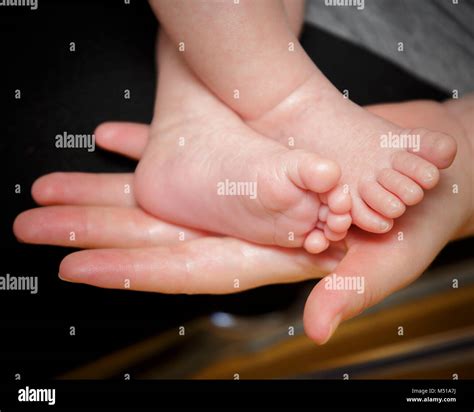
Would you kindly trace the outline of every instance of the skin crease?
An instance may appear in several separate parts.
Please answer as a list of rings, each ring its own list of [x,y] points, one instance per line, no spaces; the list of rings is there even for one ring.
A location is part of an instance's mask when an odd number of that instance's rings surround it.
[[[294,22],[302,13],[288,2],[292,24],[286,14],[283,2],[276,0],[240,0],[238,4],[228,1],[151,0],[151,6],[173,44],[173,48],[186,62],[195,75],[229,107],[238,113],[257,132],[277,140],[288,148],[289,135],[295,140],[292,148],[312,151],[339,164],[343,172],[341,183],[349,188],[352,201],[351,213],[353,222],[362,229],[375,233],[387,233],[393,225],[393,219],[402,215],[408,207],[422,200],[422,190],[432,189],[439,181],[439,170],[448,167],[456,154],[456,143],[450,136],[419,129],[403,130],[381,118],[370,114],[341,95],[312,62],[300,45],[294,33]],[[423,143],[421,151],[415,154],[396,148],[381,147],[380,137],[389,133],[421,135]],[[406,205],[402,202],[407,186],[398,184],[401,176],[411,179],[412,190],[420,193]],[[174,46],[182,42],[186,46],[180,53]],[[239,98],[235,98],[234,90],[239,90]],[[393,194],[385,189],[392,187]],[[154,207],[149,210],[156,214]],[[386,174],[391,169],[392,175]]]
[[[346,239],[320,255],[311,255],[302,251],[259,246],[235,239],[195,233],[195,240],[178,241],[178,234],[183,231],[188,237],[188,229],[165,224],[161,233],[138,242],[134,240],[143,229],[123,226],[129,212],[149,217],[138,209],[128,197],[117,198],[115,191],[106,189],[116,187],[122,179],[127,182],[132,176],[90,175],[64,173],[47,175],[35,182],[32,190],[35,200],[44,207],[24,212],[17,217],[14,226],[15,235],[24,242],[70,246],[64,236],[70,226],[79,227],[86,223],[89,229],[81,247],[92,249],[68,255],[61,264],[60,273],[65,280],[103,287],[123,288],[123,276],[131,277],[131,289],[171,293],[231,293],[267,284],[292,282],[317,277],[332,271],[341,275],[365,273],[366,293],[362,295],[325,290],[320,282],[310,295],[305,311],[305,326],[307,334],[318,343],[326,342],[340,320],[347,319],[415,280],[430,263],[449,240],[474,234],[474,212],[471,200],[472,192],[472,146],[474,126],[470,123],[474,113],[473,97],[443,105],[431,102],[415,102],[374,106],[367,108],[402,125],[418,124],[454,133],[461,149],[452,167],[443,172],[441,186],[426,195],[423,203],[411,209],[396,222],[393,232],[383,235],[371,234],[352,227]],[[97,145],[137,159],[143,151],[148,137],[148,128],[144,125],[109,123],[99,127],[96,132]],[[109,220],[94,219],[94,214],[104,206],[108,207]],[[236,272],[240,274],[240,289],[236,290],[232,287]],[[460,193],[454,197],[451,188],[452,181],[460,185]],[[149,226],[161,226],[162,222],[156,219],[148,221]],[[400,231],[404,232],[405,242],[399,242],[396,235]],[[131,240],[126,248],[123,242],[128,236]],[[101,187],[95,181],[110,182]],[[87,192],[88,205],[82,200]]]
[[[40,178],[32,188],[34,199],[45,207],[24,212],[15,221],[14,230],[17,237],[25,242],[70,246],[64,236],[70,226],[77,228],[86,225],[89,229],[80,240],[80,247],[98,249],[78,252],[67,256],[61,264],[60,273],[66,280],[99,286],[123,288],[122,276],[132,274],[131,289],[176,293],[230,293],[272,283],[283,283],[318,277],[333,271],[339,274],[365,273],[367,293],[363,296],[331,292],[317,285],[309,298],[305,312],[305,327],[309,336],[319,343],[326,341],[334,330],[339,319],[347,319],[391,293],[416,279],[449,240],[474,234],[473,212],[470,197],[472,190],[472,126],[467,120],[473,117],[472,98],[440,105],[429,101],[369,107],[372,112],[404,127],[428,127],[453,134],[462,148],[452,167],[442,173],[442,185],[426,195],[423,203],[411,209],[397,221],[392,232],[385,235],[374,235],[352,228],[346,240],[313,257],[304,251],[258,246],[235,239],[215,236],[171,225],[151,217],[137,208],[132,196],[117,196],[117,188],[133,179],[131,175],[52,174]],[[101,147],[138,159],[143,152],[149,129],[144,124],[103,124],[96,132],[97,142]],[[451,181],[459,182],[461,190],[459,197],[453,200],[449,185]],[[404,230],[406,242],[401,245],[394,234]],[[238,272],[241,288],[237,290],[231,286]],[[136,225],[127,225],[127,219],[135,219]],[[470,142],[466,140],[466,129],[470,130]],[[184,233],[185,241],[178,241],[180,233]],[[108,220],[103,220],[105,206]]]

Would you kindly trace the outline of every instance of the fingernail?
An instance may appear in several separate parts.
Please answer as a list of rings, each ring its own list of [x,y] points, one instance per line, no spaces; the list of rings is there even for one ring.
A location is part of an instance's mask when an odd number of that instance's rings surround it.
[[[434,180],[437,170],[436,168],[432,167],[433,168],[429,168],[425,173],[424,178],[423,177],[424,182],[429,183]]]
[[[58,273],[58,277],[63,281],[67,282],[71,282],[70,280],[63,277],[62,277],[60,273]]]
[[[388,230],[390,226],[387,222],[384,221],[380,223],[380,227],[383,232],[384,230],[384,232]]]
[[[390,200],[390,207],[392,212],[398,212],[402,207],[402,205],[400,201],[396,200],[392,200],[391,202]]]
[[[321,344],[326,344],[330,339],[339,325],[341,320],[342,315],[340,314],[339,314],[335,316],[330,325],[328,336],[326,338]]]

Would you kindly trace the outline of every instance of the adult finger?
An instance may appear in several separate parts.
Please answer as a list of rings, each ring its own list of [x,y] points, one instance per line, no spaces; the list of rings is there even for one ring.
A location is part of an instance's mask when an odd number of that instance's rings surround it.
[[[147,143],[149,134],[149,126],[145,124],[126,122],[106,122],[99,125],[94,132],[97,145],[102,148],[137,160],[140,159]]]
[[[35,181],[32,187],[32,195],[34,200],[41,205],[77,205],[100,206],[135,206],[136,202],[133,193],[133,174],[118,173],[114,174],[106,173],[89,173],[57,172],[42,176]]]
[[[204,236],[205,233],[171,224],[157,219],[147,214],[138,208],[100,207],[70,206],[48,206],[25,211],[16,217],[13,228],[16,238],[26,243],[51,245],[82,248],[127,248],[172,245]]]
[[[377,303],[394,292],[404,287],[416,279],[428,266],[449,240],[449,236],[434,236],[431,222],[434,214],[438,214],[437,221],[443,223],[442,208],[435,210],[426,208],[425,211],[421,205],[416,207],[425,220],[417,218],[417,213],[411,213],[413,209],[400,219],[392,231],[383,235],[370,234],[354,229],[348,234],[348,251],[333,272],[316,285],[308,297],[304,313],[305,332],[318,343],[325,343],[332,335],[341,321],[351,318]],[[400,233],[405,234],[399,239]]]
[[[88,284],[100,287],[171,293],[196,294],[200,293],[215,294],[234,293],[268,284],[293,282],[318,277],[333,269],[342,252],[331,250],[319,255],[311,255],[301,249],[288,249],[256,245],[233,238],[223,238],[207,237],[168,247],[120,250],[114,249],[80,251],[67,256],[60,265],[60,276],[63,280]]]

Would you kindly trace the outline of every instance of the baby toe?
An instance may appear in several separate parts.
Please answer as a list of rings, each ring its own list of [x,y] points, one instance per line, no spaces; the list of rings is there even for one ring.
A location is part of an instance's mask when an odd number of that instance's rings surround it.
[[[321,253],[329,247],[329,242],[322,231],[318,229],[316,229],[309,233],[304,242],[304,247],[307,252],[314,254]]]
[[[380,171],[377,177],[377,181],[386,189],[398,197],[405,205],[410,206],[417,204],[423,199],[424,193],[422,188],[410,178],[392,169],[387,168]]]
[[[337,214],[341,214],[346,213],[350,211],[352,202],[350,193],[347,185],[339,185],[328,193],[328,205],[331,211]]]
[[[347,231],[339,232],[333,232],[327,225],[324,229],[324,234],[327,239],[331,241],[336,242],[341,240],[345,238],[347,234]]]
[[[374,210],[384,216],[391,219],[399,217],[405,212],[406,208],[402,201],[384,188],[378,183],[374,181],[364,181],[359,186],[359,192],[363,200]]]
[[[424,189],[430,189],[436,186],[439,181],[439,170],[433,164],[414,154],[404,151],[398,151],[393,155],[392,162],[392,168],[397,171],[410,178],[417,183]]]
[[[353,200],[352,210],[351,211],[353,223],[362,229],[372,233],[386,233],[392,228],[393,224],[393,220],[385,217],[376,212],[369,207],[362,199],[358,197],[354,197]]]
[[[319,221],[322,222],[326,222],[328,217],[329,211],[329,207],[325,205],[321,205],[319,209],[318,218]]]
[[[352,219],[349,213],[341,214],[336,214],[329,212],[327,220],[327,224],[328,228],[337,233],[344,232],[348,230],[352,222]]]

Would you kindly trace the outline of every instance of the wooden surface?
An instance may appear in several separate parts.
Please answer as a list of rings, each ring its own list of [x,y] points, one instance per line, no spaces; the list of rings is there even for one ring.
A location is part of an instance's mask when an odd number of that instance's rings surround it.
[[[72,371],[60,378],[85,379],[122,378],[128,372],[133,379],[233,379],[236,373],[240,379],[315,378],[343,379],[346,373],[351,379],[367,378],[372,379],[451,379],[455,374],[461,379],[474,377],[474,264],[473,259],[429,271],[415,283],[360,316],[342,324],[328,344],[318,347],[304,335],[301,320],[301,306],[296,306],[285,312],[247,318],[232,318],[226,327],[216,324],[211,317],[201,318],[187,325],[185,334],[181,335],[176,329],[124,349],[83,367]],[[458,280],[458,288],[452,288],[454,277]],[[294,336],[288,333],[290,326],[294,327]],[[403,326],[403,335],[398,329]]]

